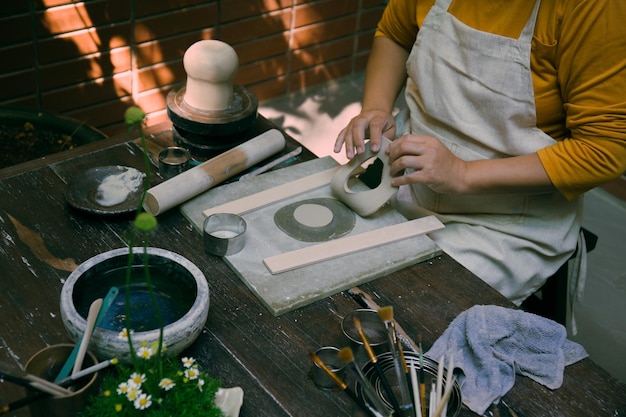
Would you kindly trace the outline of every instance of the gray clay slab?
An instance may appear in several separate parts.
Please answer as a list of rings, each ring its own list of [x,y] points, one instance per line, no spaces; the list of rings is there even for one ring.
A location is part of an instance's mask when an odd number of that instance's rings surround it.
[[[380,246],[278,274],[272,275],[262,262],[264,258],[316,244],[315,242],[302,242],[289,236],[278,228],[274,222],[274,212],[289,204],[313,198],[332,198],[329,185],[277,202],[242,215],[247,222],[246,243],[241,252],[223,258],[272,313],[277,316],[339,292],[388,274],[394,271],[436,256],[441,251],[428,236],[419,236]],[[337,166],[332,158],[326,157],[260,175],[247,180],[216,187],[182,205],[180,210],[198,232],[202,234],[203,210],[222,204]],[[357,215],[354,228],[346,237],[407,221],[404,217],[387,205],[374,215],[366,218]]]

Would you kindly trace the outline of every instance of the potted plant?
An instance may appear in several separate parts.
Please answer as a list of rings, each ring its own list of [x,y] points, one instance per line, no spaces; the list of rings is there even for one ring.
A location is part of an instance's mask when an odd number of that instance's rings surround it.
[[[90,143],[107,137],[103,132],[83,122],[67,117],[36,109],[16,107],[0,107],[0,169]]]

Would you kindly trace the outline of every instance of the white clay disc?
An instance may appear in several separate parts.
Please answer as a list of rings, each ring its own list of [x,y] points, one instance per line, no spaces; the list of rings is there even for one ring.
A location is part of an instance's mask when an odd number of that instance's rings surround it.
[[[329,208],[318,204],[303,204],[294,209],[293,215],[296,221],[305,226],[313,228],[318,228],[326,226],[333,220],[333,213]]]

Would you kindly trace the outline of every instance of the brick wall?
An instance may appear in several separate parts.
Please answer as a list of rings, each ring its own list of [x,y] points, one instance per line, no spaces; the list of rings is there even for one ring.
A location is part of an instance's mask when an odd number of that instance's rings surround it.
[[[124,132],[123,115],[126,108],[134,102],[148,112],[148,123],[153,124],[167,120],[165,101],[168,92],[185,84],[182,58],[186,48],[199,39],[218,39],[230,44],[238,54],[240,67],[234,82],[254,91],[260,101],[299,90],[305,87],[363,70],[375,26],[384,8],[384,0],[42,0],[0,2],[0,5],[0,104],[43,109],[83,120],[111,135]]]

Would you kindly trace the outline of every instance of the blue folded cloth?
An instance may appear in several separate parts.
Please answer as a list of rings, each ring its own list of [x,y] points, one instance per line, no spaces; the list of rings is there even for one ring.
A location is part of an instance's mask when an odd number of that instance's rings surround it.
[[[462,400],[467,407],[482,416],[492,403],[496,403],[513,387],[516,374],[526,376],[551,389],[557,389],[562,385],[564,367],[574,363],[588,356],[584,348],[575,342],[568,340],[565,327],[551,320],[519,310],[489,305],[477,305],[465,311],[455,318],[446,330],[425,355],[438,362],[444,355],[448,364],[451,357],[454,361],[455,373],[461,390]]]

